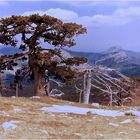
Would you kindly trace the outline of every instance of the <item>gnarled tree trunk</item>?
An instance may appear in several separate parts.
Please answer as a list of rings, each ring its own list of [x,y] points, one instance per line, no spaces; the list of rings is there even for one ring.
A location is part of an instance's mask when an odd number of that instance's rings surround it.
[[[34,81],[34,92],[35,96],[43,96],[47,93],[45,93],[45,89],[42,83],[42,78],[39,68],[35,66],[33,69]]]
[[[42,77],[40,68],[34,63],[34,59],[32,55],[29,55],[29,63],[28,61],[31,71],[32,69],[34,80],[34,95],[37,96],[44,96],[45,94],[45,88],[43,86],[42,81]]]
[[[85,104],[89,104],[89,100],[91,88],[91,70],[87,70],[85,74],[84,75],[84,84],[83,97],[83,103]]]

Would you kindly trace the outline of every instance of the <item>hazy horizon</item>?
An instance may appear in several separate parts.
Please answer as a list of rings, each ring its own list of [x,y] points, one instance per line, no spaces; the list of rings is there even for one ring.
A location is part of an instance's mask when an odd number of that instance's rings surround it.
[[[65,47],[64,50],[72,51],[76,52],[80,52],[93,53],[101,53],[106,51],[115,47],[116,48],[126,51],[135,52],[136,53],[140,53],[140,51],[130,50],[123,48],[120,46],[112,46],[106,49],[97,51],[88,51],[84,50],[86,51],[80,50],[76,50],[75,47],[75,45],[73,49],[73,47],[71,48]],[[0,43],[0,50],[4,48],[5,48],[6,45],[1,45]],[[18,48],[13,47],[13,48],[18,49]],[[10,47],[8,44],[7,47]],[[4,47],[1,47],[2,46]],[[11,45],[11,47],[12,47],[12,46]]]

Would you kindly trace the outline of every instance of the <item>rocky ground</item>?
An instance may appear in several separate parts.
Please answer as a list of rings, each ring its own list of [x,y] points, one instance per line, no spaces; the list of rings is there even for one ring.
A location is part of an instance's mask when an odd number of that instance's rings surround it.
[[[47,139],[51,138],[56,139],[140,139],[140,107],[113,107],[99,106],[98,104],[90,105],[86,105],[48,98],[42,98],[36,97],[30,98],[0,97],[0,138],[3,139],[14,138],[19,139],[40,139],[44,138]]]

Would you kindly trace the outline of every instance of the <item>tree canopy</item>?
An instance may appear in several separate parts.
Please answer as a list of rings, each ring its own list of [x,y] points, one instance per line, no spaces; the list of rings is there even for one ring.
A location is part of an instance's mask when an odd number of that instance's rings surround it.
[[[79,74],[72,70],[71,67],[73,65],[78,65],[87,62],[87,58],[64,58],[62,55],[61,50],[66,46],[71,47],[75,45],[75,41],[74,37],[78,36],[78,35],[86,33],[86,28],[81,25],[74,23],[65,23],[59,19],[46,15],[41,16],[38,14],[33,14],[35,15],[25,16],[13,16],[6,18],[4,18],[0,19],[0,43],[5,45],[9,45],[14,47],[18,47],[24,52],[10,56],[2,56],[0,57],[1,69],[12,69],[12,65],[14,65],[16,60],[19,59],[24,59],[27,55],[28,57],[28,64],[33,74],[34,79],[35,83],[35,95],[39,95],[41,94],[39,89],[41,88],[41,78],[45,70],[48,70],[49,75],[54,75],[59,78],[65,81],[68,81],[74,78],[79,75]],[[55,48],[50,49],[46,49],[42,46],[42,42],[48,43],[49,44],[55,47]]]

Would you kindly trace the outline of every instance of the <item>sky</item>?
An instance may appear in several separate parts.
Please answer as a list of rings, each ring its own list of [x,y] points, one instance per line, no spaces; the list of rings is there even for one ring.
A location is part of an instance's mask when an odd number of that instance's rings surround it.
[[[114,46],[129,50],[140,52],[140,1],[135,1],[121,0],[117,1],[113,0],[100,0],[96,1],[94,0],[90,1],[86,0],[85,1],[77,0],[78,1],[72,0],[62,0],[64,1],[56,0],[30,0],[32,1],[26,0],[22,1],[18,0],[15,1],[11,0],[0,0],[0,18],[9,16],[14,15],[29,15],[35,13],[39,13],[40,15],[47,14],[61,19],[65,22],[75,22],[82,25],[87,28],[87,34],[81,35],[76,38],[76,45],[70,49],[75,51],[90,52],[98,52],[103,51],[109,48]]]

